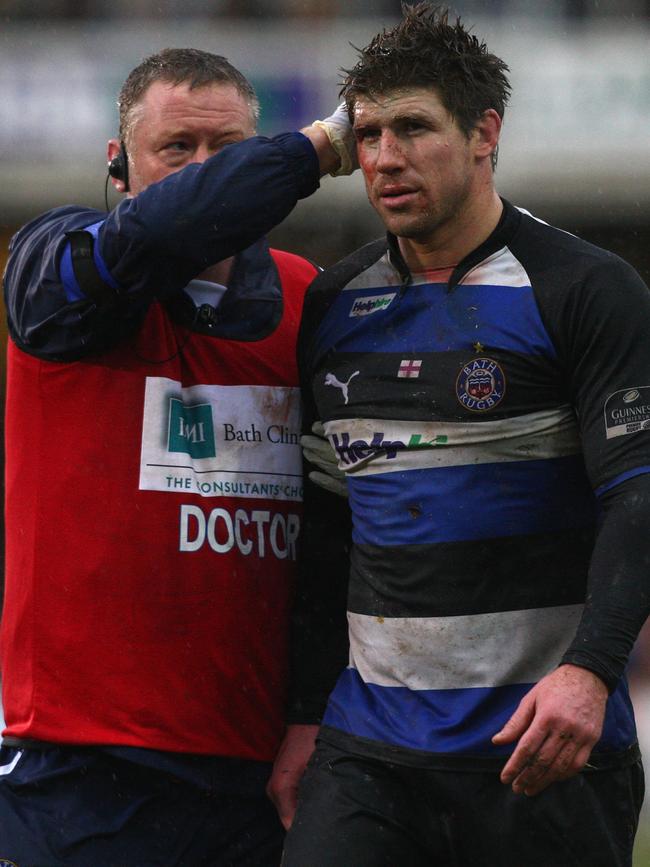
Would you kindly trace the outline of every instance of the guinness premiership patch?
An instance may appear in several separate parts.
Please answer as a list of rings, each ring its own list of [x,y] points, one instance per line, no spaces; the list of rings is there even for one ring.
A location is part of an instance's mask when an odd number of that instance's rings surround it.
[[[650,386],[623,389],[615,392],[607,398],[604,409],[606,438],[609,439],[638,432],[642,430],[650,430]]]

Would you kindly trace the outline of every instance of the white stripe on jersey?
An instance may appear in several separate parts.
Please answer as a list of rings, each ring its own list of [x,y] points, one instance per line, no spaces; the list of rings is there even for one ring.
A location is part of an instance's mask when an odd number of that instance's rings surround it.
[[[382,617],[348,613],[350,636],[350,666],[356,669],[365,682],[388,687],[406,687],[412,690],[434,690],[489,687],[534,683],[556,667],[575,634],[584,606],[575,605],[449,617]]]
[[[519,261],[507,247],[503,247],[481,262],[463,276],[460,285],[484,285],[517,288],[530,288],[531,281],[526,271]],[[403,280],[390,261],[388,252],[369,268],[363,271],[342,288],[343,293],[368,289],[388,289],[402,285]],[[410,285],[424,285],[428,283],[446,283],[453,272],[451,267],[421,274],[412,274]]]
[[[398,272],[391,264],[387,252],[368,269],[364,270],[343,287],[342,292],[355,291],[370,289],[388,290],[392,287],[397,287],[401,286],[403,281]]]
[[[575,414],[569,404],[556,408],[501,420],[466,423],[427,422],[377,419],[342,419],[325,422],[324,429],[333,448],[339,444],[337,455],[339,470],[357,475],[367,475],[417,469],[490,463],[548,459],[580,454],[581,448]],[[387,447],[369,448],[379,432]],[[390,443],[402,444],[390,458]],[[342,441],[353,445],[351,450],[340,451]]]

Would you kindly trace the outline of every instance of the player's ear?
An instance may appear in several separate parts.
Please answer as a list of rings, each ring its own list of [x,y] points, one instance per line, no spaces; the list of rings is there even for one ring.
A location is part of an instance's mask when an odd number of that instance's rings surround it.
[[[496,110],[492,109],[488,109],[480,117],[472,131],[471,138],[473,145],[475,155],[480,158],[489,157],[495,152],[498,146],[499,138],[502,124],[502,120]]]

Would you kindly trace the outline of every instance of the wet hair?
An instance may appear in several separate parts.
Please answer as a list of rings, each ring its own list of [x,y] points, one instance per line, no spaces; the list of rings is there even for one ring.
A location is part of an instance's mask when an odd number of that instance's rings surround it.
[[[249,104],[254,125],[259,116],[259,102],[253,87],[243,74],[228,62],[224,57],[200,50],[188,48],[166,48],[160,52],[147,57],[131,71],[121,89],[117,102],[119,114],[119,136],[123,142],[127,140],[133,124],[136,109],[149,87],[156,81],[168,82],[173,85],[188,83],[191,89],[212,84],[232,84]]]
[[[367,47],[358,50],[359,60],[353,68],[343,70],[344,78],[341,93],[351,113],[358,97],[372,97],[402,88],[434,87],[442,102],[466,136],[470,134],[485,111],[493,108],[502,119],[511,89],[506,73],[510,70],[502,60],[489,52],[486,45],[466,29],[458,17],[454,23],[449,23],[449,10],[444,7],[433,6],[428,2],[419,2],[412,5],[402,3],[402,20],[390,29],[385,29],[374,37]]]

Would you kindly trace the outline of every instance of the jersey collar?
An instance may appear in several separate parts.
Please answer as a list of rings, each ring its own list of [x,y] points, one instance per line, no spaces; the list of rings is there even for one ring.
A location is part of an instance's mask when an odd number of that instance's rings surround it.
[[[468,254],[455,268],[449,278],[448,289],[450,291],[461,282],[465,275],[484,260],[507,245],[517,231],[521,221],[521,212],[506,200],[502,198],[503,209],[499,222],[489,237],[480,245]],[[404,284],[411,281],[410,271],[403,258],[399,247],[398,238],[388,231],[387,236],[388,256],[391,263],[398,272]]]

